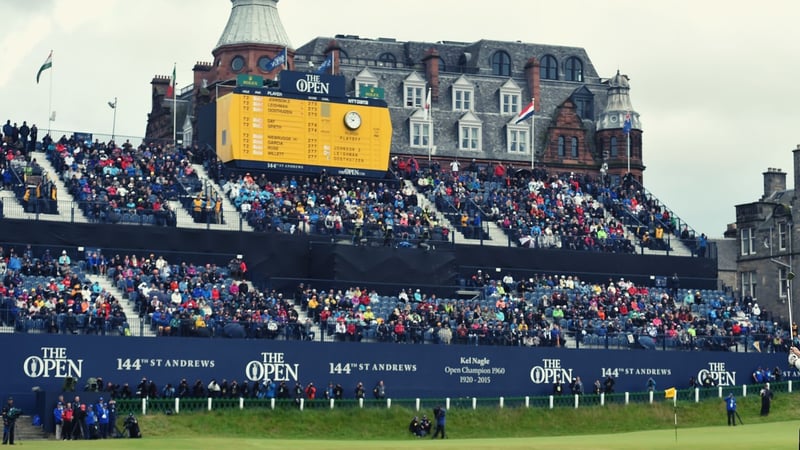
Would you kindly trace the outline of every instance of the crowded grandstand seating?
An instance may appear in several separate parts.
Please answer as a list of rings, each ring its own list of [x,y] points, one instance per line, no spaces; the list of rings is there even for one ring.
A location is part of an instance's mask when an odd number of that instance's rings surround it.
[[[333,238],[342,237],[352,239],[354,243],[371,240],[381,241],[386,245],[408,246],[427,241],[448,241],[449,230],[437,222],[433,213],[418,206],[415,192],[411,188],[398,186],[397,180],[367,181],[323,174],[318,177],[284,177],[278,180],[271,180],[264,174],[255,177],[247,173],[238,177],[232,176],[224,185],[222,189],[255,230],[288,233],[320,234]]]
[[[56,142],[46,143],[47,156],[68,187],[70,193],[90,220],[105,223],[124,223],[175,226],[175,213],[171,209],[167,201],[176,200],[182,195],[194,194],[198,181],[183,149],[161,145],[135,147],[128,142],[119,147],[112,141],[107,144],[99,142],[89,143],[64,136]]]
[[[125,334],[128,326],[126,315],[118,299],[95,283],[89,283],[81,266],[73,263],[67,254],[51,255],[49,249],[41,255],[35,256],[29,247],[18,254],[12,249],[7,253],[3,252],[0,270],[3,278],[0,287],[0,325],[12,327],[15,332],[34,332],[84,334]]]
[[[299,322],[299,316],[292,303],[275,291],[265,292],[252,288],[244,279],[247,273],[244,261],[238,258],[232,259],[227,267],[220,267],[213,263],[199,264],[188,263],[172,264],[160,256],[156,258],[153,254],[139,258],[135,255],[115,256],[109,262],[108,274],[126,298],[134,304],[137,312],[158,336],[174,336],[264,338],[274,339],[279,337],[300,339],[310,335],[307,325]]]
[[[496,222],[519,246],[537,248],[559,248],[590,251],[631,253],[635,250],[617,218],[607,218],[607,188],[587,176],[574,174],[550,175],[542,169],[519,171],[513,174],[497,168],[491,171],[474,163],[465,170],[454,173],[443,171],[434,172],[432,179],[423,184],[434,186],[428,195],[440,210],[451,211],[450,217],[468,237],[487,238],[480,224],[485,220]]]
[[[738,299],[724,291],[641,286],[624,279],[587,283],[572,275],[540,275],[516,281],[507,275],[497,280],[480,271],[465,278],[462,292],[472,293],[467,300],[456,295],[441,298],[412,287],[389,293],[366,288],[320,289],[301,283],[294,292],[263,291],[246,282],[247,264],[238,256],[222,267],[213,263],[169,262],[163,256],[126,254],[108,258],[98,249],[87,249],[81,261],[72,261],[65,251],[55,256],[48,249],[36,257],[29,246],[25,249],[3,250],[0,320],[17,332],[128,334],[128,321],[119,298],[87,279],[87,274],[103,275],[113,282],[152,331],[159,336],[223,337],[445,344],[598,348],[637,348],[691,350],[783,351],[788,347],[789,337],[753,299]]]
[[[257,231],[318,234],[350,239],[356,243],[371,241],[400,246],[417,246],[420,242],[449,240],[451,228],[459,231],[467,239],[491,240],[486,224],[493,223],[506,232],[509,242],[522,247],[625,253],[635,252],[637,246],[654,250],[671,250],[669,235],[680,239],[697,254],[705,254],[704,234],[700,238],[635,180],[625,177],[615,185],[580,174],[553,174],[541,169],[511,169],[500,164],[488,165],[472,162],[459,171],[443,170],[436,162],[423,170],[413,158],[392,160],[392,178],[379,181],[321,174],[314,177],[263,173],[227,175],[214,156],[195,149],[156,145],[134,147],[129,141],[118,147],[114,142],[83,142],[71,135],[54,142],[47,135],[40,145],[89,220],[105,223],[125,223],[176,226],[177,218],[169,202],[178,199],[196,222],[223,223],[222,194],[200,182],[189,161],[204,156],[213,160],[201,160],[246,221]],[[33,155],[7,145],[4,183],[13,185],[27,212],[58,213],[57,186],[40,171]],[[416,191],[425,194],[438,211],[428,211],[417,204]],[[404,183],[403,177],[415,185],[417,190]]]

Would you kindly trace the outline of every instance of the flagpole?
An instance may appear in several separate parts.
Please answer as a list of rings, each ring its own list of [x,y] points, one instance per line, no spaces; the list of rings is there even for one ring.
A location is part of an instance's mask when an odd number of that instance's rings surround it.
[[[428,134],[428,167],[432,166],[431,165],[433,131],[432,110],[432,105],[430,101],[431,97],[431,87],[429,87],[425,101],[426,101],[425,107],[426,117],[428,120],[429,129]]]
[[[535,140],[535,119],[536,113],[535,115],[535,111],[531,118],[530,140],[531,162],[531,169],[533,170],[535,167],[535,150],[534,146]],[[534,112],[535,110],[535,104],[534,102],[535,100],[532,96],[531,102],[534,106]]]
[[[177,79],[176,72],[175,67],[176,69],[176,63],[174,63],[173,75],[174,75],[172,82],[173,86],[173,106],[172,110],[173,116],[173,146],[177,148],[177,142],[176,138],[177,132],[177,127],[176,123],[177,119],[176,113],[177,99]]]
[[[117,97],[115,97],[114,100],[113,113],[112,132],[112,136],[111,140],[114,141],[115,139],[115,127],[116,121],[117,101]]]
[[[627,172],[630,173],[631,171],[631,149],[630,132],[628,132],[627,134],[626,132],[627,150]]]
[[[630,137],[632,128],[632,118],[629,111],[627,112],[625,118],[625,123],[624,127],[626,130],[627,155],[627,171],[629,175],[631,172],[631,141]]]
[[[51,132],[51,125],[53,120],[52,109],[52,102],[53,80],[53,74],[52,59],[52,55],[53,51],[51,49],[50,56],[50,60],[51,64],[50,71],[49,89],[48,112],[48,136]]]

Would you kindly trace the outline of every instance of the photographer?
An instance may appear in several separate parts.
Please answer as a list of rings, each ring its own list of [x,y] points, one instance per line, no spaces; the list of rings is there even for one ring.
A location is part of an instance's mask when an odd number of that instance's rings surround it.
[[[138,423],[138,421],[132,413],[130,413],[124,422],[124,427],[128,434],[129,438],[140,438],[142,437]]]
[[[2,412],[4,428],[3,433],[3,445],[9,444],[14,446],[15,428],[16,420],[21,414],[21,410],[13,406],[13,398],[9,397],[8,400],[7,405],[3,407]]]

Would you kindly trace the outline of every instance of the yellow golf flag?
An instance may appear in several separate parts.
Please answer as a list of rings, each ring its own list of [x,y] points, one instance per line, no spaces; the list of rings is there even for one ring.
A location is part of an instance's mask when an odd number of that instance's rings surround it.
[[[669,388],[664,391],[665,393],[665,398],[668,399],[675,398],[676,394],[676,388]]]

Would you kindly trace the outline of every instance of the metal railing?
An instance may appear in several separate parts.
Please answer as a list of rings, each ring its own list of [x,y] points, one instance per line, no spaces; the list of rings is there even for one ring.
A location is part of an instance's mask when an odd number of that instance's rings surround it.
[[[724,398],[729,394],[743,397],[759,395],[762,384],[744,385],[693,387],[675,390],[675,398],[668,398],[663,390],[629,391],[623,392],[605,391],[605,387],[601,387],[601,392],[594,392],[591,386],[584,385],[584,393],[565,393],[561,395],[518,396],[481,398],[475,397],[443,397],[395,399],[391,398],[375,399],[370,397],[360,398],[325,398],[323,384],[316,390],[318,397],[277,398],[266,396],[266,388],[260,388],[254,397],[249,390],[248,396],[184,397],[116,399],[118,416],[129,414],[173,414],[211,411],[256,409],[269,410],[330,410],[338,408],[351,409],[389,409],[396,406],[417,411],[431,410],[441,404],[447,409],[476,410],[480,408],[535,408],[544,409],[594,407],[610,404],[623,405],[648,403],[675,404],[682,402],[696,403],[715,398]],[[794,393],[794,380],[770,382],[770,389],[777,393]],[[565,391],[570,389],[565,385]]]

